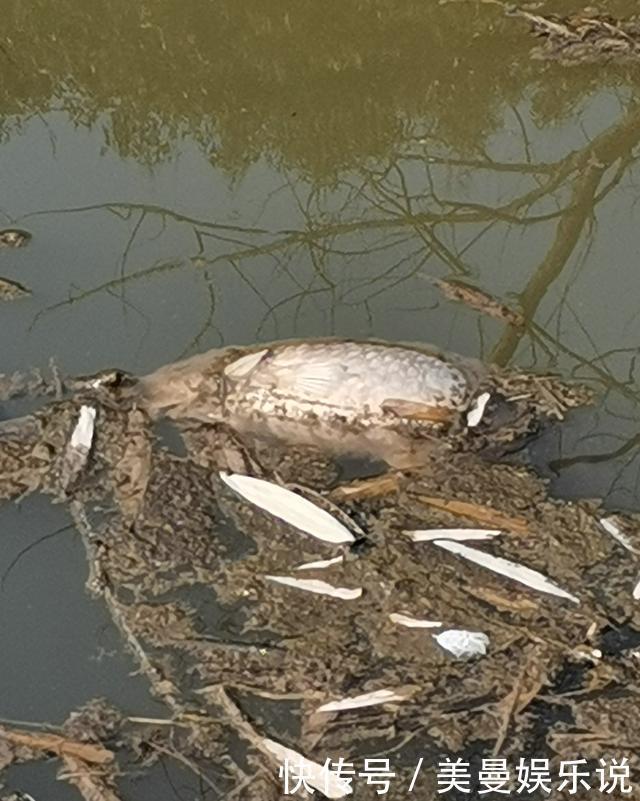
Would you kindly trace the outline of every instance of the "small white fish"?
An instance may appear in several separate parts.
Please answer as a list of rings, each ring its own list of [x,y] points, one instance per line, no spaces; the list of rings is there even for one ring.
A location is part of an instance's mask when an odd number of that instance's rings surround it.
[[[391,613],[388,618],[396,624],[411,628],[438,628],[442,626],[442,622],[414,618],[400,613]]]
[[[325,595],[343,600],[353,600],[359,598],[362,594],[362,588],[353,588],[335,587],[321,580],[309,579],[300,579],[284,576],[266,575],[267,580],[305,591]]]
[[[334,544],[351,543],[355,539],[353,534],[341,523],[326,511],[299,495],[277,484],[265,480],[239,474],[231,474],[220,472],[220,477],[231,489],[251,503],[294,527],[319,539]]]
[[[485,409],[491,396],[487,391],[479,395],[474,401],[472,406],[467,413],[467,425],[469,428],[477,426],[481,421],[484,415]]]
[[[488,540],[500,535],[502,531],[494,529],[480,529],[468,528],[462,529],[443,528],[439,529],[419,530],[406,530],[404,533],[414,542],[428,542],[438,540],[462,541],[469,540]]]
[[[286,762],[289,769],[295,775],[297,771],[300,771],[308,785],[322,793],[329,799],[342,798],[353,793],[351,783],[346,779],[341,777],[337,771],[332,771],[326,766],[307,759],[300,753],[288,748],[273,740],[264,737],[261,745],[274,757],[282,768]]]
[[[640,600],[640,579],[636,584],[633,591],[633,596],[634,600]]]
[[[381,689],[349,698],[342,699],[325,703],[316,710],[318,712],[336,712],[366,707],[393,702],[404,701],[412,694],[404,690],[398,691],[391,689]]]
[[[84,405],[80,409],[79,419],[72,433],[70,443],[71,448],[88,452],[90,449],[93,441],[96,413],[96,408]]]
[[[469,659],[481,655],[485,655],[490,642],[489,638],[485,633],[465,630],[450,629],[436,635],[432,635],[441,647],[453,654],[457,659]]]
[[[502,557],[497,557],[480,550],[472,548],[461,543],[445,540],[435,540],[434,544],[453,553],[461,556],[479,565],[536,590],[567,599],[579,604],[579,599],[556,585],[539,572]]]
[[[343,556],[340,555],[333,558],[305,563],[294,568],[296,570],[324,569],[338,563],[343,562]]]

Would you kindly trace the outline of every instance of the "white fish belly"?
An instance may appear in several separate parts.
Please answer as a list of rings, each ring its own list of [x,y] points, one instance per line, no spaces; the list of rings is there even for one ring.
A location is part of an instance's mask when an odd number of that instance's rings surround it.
[[[272,412],[287,417],[298,417],[297,407],[302,414],[313,410],[320,418],[337,414],[366,416],[380,414],[388,400],[400,400],[432,407],[459,410],[466,406],[469,396],[469,383],[462,370],[444,359],[404,347],[379,345],[375,343],[330,342],[288,345],[270,351],[235,389],[238,402],[242,398],[267,412],[267,406],[273,406]]]

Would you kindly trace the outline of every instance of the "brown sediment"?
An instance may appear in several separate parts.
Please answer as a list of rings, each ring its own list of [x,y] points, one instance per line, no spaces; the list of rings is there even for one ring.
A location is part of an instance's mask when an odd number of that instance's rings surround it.
[[[134,759],[154,754],[174,759],[228,795],[242,787],[240,798],[258,801],[282,797],[277,765],[263,739],[275,740],[321,763],[331,754],[359,761],[362,754],[388,753],[397,776],[387,798],[405,798],[416,748],[427,755],[467,753],[472,743],[475,756],[574,758],[576,749],[597,750],[593,739],[597,718],[606,734],[599,747],[618,738],[640,753],[640,742],[632,724],[640,710],[632,632],[640,632],[640,613],[632,596],[640,562],[599,527],[597,504],[563,502],[549,497],[545,483],[524,467],[486,462],[470,451],[434,452],[433,462],[420,469],[341,486],[331,458],[307,448],[244,441],[221,428],[195,420],[175,422],[186,451],[174,454],[157,439],[154,420],[125,389],[105,388],[46,405],[12,436],[0,436],[0,496],[39,491],[67,504],[87,549],[90,591],[103,601],[154,694],[167,708],[166,722],[115,723],[115,729],[80,720],[64,736],[76,742],[84,729],[94,731],[93,747],[114,739]],[[295,530],[233,494],[216,475],[234,457],[268,478],[303,484],[335,504],[364,531],[363,542],[343,552],[343,562],[304,575],[338,586],[363,588],[361,597],[346,602],[265,581],[266,575],[290,575],[299,564],[335,557],[336,548]],[[530,589],[424,543],[411,543],[401,532],[408,528],[462,527],[476,523],[507,529],[511,533],[479,546],[536,570],[579,598],[578,605]],[[489,635],[487,655],[462,663],[439,647],[430,630],[401,627],[390,618],[395,612]],[[63,465],[66,448],[84,403],[97,408],[94,442],[86,464],[70,486],[64,484]],[[321,704],[364,693],[410,685],[418,689],[402,702],[318,717],[314,712]],[[421,790],[434,789],[434,761],[426,770]],[[374,790],[356,781],[356,799],[372,798]],[[622,631],[619,645],[607,648],[609,631]],[[624,515],[626,527],[638,528],[638,518]],[[607,704],[612,692],[624,702]],[[213,605],[218,623],[209,622]]]

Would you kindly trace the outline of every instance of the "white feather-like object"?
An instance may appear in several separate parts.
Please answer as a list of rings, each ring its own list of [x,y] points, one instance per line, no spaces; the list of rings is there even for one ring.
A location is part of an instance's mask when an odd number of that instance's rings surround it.
[[[336,587],[320,580],[312,579],[299,579],[285,576],[267,575],[266,579],[280,584],[305,591],[328,596],[344,600],[353,600],[359,598],[362,594],[362,588],[354,588]]]
[[[438,628],[442,626],[442,622],[419,619],[399,613],[391,613],[388,618],[394,623],[410,628]]]
[[[302,770],[306,783],[330,799],[342,798],[353,793],[349,782],[340,776],[338,772],[330,770],[326,765],[321,765],[306,758],[302,754],[284,746],[273,740],[264,737],[261,745],[276,759],[282,768],[286,762],[289,769],[295,777],[295,770]]]
[[[318,712],[336,712],[366,707],[393,702],[404,701],[411,695],[406,690],[382,689],[349,698],[345,698],[325,703],[316,710]]]
[[[490,399],[490,393],[484,392],[479,395],[475,400],[473,405],[467,413],[467,426],[471,428],[477,426],[481,421],[484,415],[484,412],[487,404]]]
[[[72,449],[89,451],[93,441],[96,413],[96,408],[84,405],[80,409],[78,421],[72,433],[70,443]]]
[[[249,375],[262,360],[269,351],[267,348],[259,351],[248,354],[235,360],[225,367],[224,372],[225,376],[233,380],[240,380]]]
[[[479,565],[536,590],[560,597],[579,603],[579,599],[556,585],[545,576],[537,571],[504,558],[495,556],[480,550],[449,540],[435,540],[434,544],[453,553],[461,556]]]
[[[296,571],[316,569],[325,569],[335,564],[341,563],[344,557],[340,555],[333,558],[304,563],[294,568]]]
[[[614,518],[600,518],[599,522],[602,528],[616,540],[621,545],[630,552],[638,554],[639,553],[625,533],[621,531]]]
[[[446,539],[452,541],[478,540],[479,541],[491,539],[501,534],[501,530],[493,529],[455,528],[441,528],[439,529],[417,530],[406,530],[404,533],[414,542],[427,542]]]
[[[303,497],[277,484],[265,480],[239,474],[231,474],[220,472],[220,477],[231,489],[256,506],[300,530],[326,542],[334,544],[350,543],[354,541],[354,535],[341,523],[330,514]]]

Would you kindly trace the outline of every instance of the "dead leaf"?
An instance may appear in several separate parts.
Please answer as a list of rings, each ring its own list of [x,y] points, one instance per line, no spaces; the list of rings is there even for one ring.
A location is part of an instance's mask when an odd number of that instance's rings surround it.
[[[6,739],[0,738],[0,772],[10,765],[11,765],[16,757],[13,749]]]
[[[533,34],[545,40],[543,45],[534,49],[532,53],[534,58],[554,60],[567,64],[593,63],[599,61],[621,61],[638,60],[640,56],[640,22],[635,18],[620,20],[608,15],[590,14],[576,14],[563,17],[552,15],[535,14],[516,8],[511,8],[506,12],[511,16],[518,16],[530,22]]]
[[[58,735],[42,732],[31,732],[0,727],[0,738],[12,745],[25,747],[62,757],[68,756],[79,759],[86,763],[106,765],[114,761],[114,754],[106,748],[94,744],[77,742]]]
[[[81,759],[67,755],[62,758],[67,772],[61,772],[58,776],[58,780],[64,780],[76,787],[85,801],[121,801],[120,797],[115,793],[111,786],[110,777],[97,771]]]
[[[11,301],[31,295],[31,291],[26,287],[19,283],[5,278],[0,278],[0,300],[7,301]]]
[[[490,507],[471,502],[433,497],[420,494],[414,495],[421,503],[446,512],[473,520],[489,527],[520,534],[529,534],[526,518],[508,515]]]
[[[355,481],[349,484],[338,487],[331,492],[332,498],[337,500],[342,499],[351,499],[358,500],[368,498],[378,497],[399,491],[400,485],[399,478],[393,474],[386,474],[372,478]]]
[[[484,291],[472,285],[456,280],[436,279],[435,283],[446,297],[451,300],[463,303],[470,308],[491,317],[505,322],[515,327],[522,327],[526,324],[522,314],[502,303]]]
[[[29,232],[19,229],[5,229],[0,232],[0,247],[18,248],[24,246],[31,240],[32,236]]]
[[[491,588],[469,585],[465,589],[473,596],[490,604],[496,608],[505,611],[521,613],[529,611],[533,611],[539,608],[539,604],[534,600],[521,595],[516,597],[510,597]]]
[[[436,423],[441,422],[448,422],[452,420],[454,415],[454,411],[448,407],[440,406],[434,406],[422,403],[400,399],[391,398],[383,401],[381,407],[384,411],[388,411],[399,417],[412,420],[418,420],[432,422]]]

